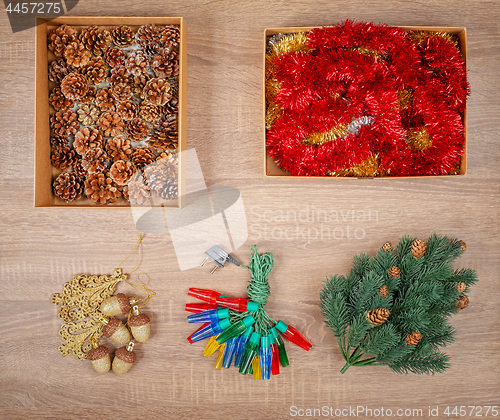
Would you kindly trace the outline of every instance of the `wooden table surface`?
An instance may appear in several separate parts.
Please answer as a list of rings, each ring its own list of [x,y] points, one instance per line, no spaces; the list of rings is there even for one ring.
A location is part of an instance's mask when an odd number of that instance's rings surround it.
[[[269,381],[256,381],[233,370],[218,371],[201,354],[203,343],[188,345],[186,338],[194,328],[186,324],[183,305],[190,300],[186,293],[189,287],[215,288],[231,296],[244,295],[248,272],[231,265],[211,275],[207,266],[180,272],[169,233],[147,234],[144,240],[141,270],[151,276],[151,286],[158,293],[147,308],[154,326],[151,340],[137,349],[138,363],[124,376],[95,374],[89,364],[58,353],[60,320],[49,298],[77,273],[108,274],[134,247],[139,235],[129,210],[33,209],[34,79],[34,28],[13,35],[5,12],[0,16],[1,120],[0,201],[2,238],[0,249],[0,418],[49,418],[218,418],[285,418],[306,413],[298,409],[340,408],[389,409],[422,409],[422,418],[430,418],[429,408],[439,408],[439,418],[446,418],[445,407],[500,405],[500,303],[499,176],[500,1],[492,0],[452,0],[404,1],[384,0],[318,1],[129,1],[113,2],[82,0],[72,11],[72,15],[184,16],[188,30],[188,147],[196,149],[208,186],[225,185],[239,189],[245,204],[249,235],[247,242],[233,253],[241,261],[248,264],[250,245],[257,243],[259,251],[272,251],[277,264],[270,277],[272,295],[266,309],[300,329],[315,344],[310,353],[288,344],[291,365]],[[265,27],[329,25],[347,18],[397,25],[463,26],[468,29],[468,71],[472,94],[468,102],[468,173],[466,177],[376,180],[269,179],[263,176],[262,147],[262,38]],[[384,367],[352,368],[341,376],[342,357],[318,310],[319,290],[326,275],[347,272],[355,252],[372,252],[386,240],[394,242],[404,233],[424,238],[434,231],[465,240],[469,248],[456,266],[476,268],[480,280],[470,293],[471,305],[452,319],[458,339],[446,349],[453,359],[448,372],[434,376],[396,375]],[[326,222],[298,217],[323,212],[337,215]],[[314,237],[320,226],[336,234]],[[374,418],[376,413],[358,412],[360,418]]]

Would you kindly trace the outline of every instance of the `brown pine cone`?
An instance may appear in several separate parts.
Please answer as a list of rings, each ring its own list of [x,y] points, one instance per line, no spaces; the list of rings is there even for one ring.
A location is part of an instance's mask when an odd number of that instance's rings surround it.
[[[48,38],[48,49],[55,54],[54,55],[58,57],[62,57],[66,48],[68,44],[77,40],[76,37],[76,30],[70,26],[64,24],[54,29]]]
[[[149,80],[146,85],[141,96],[141,98],[150,102],[154,104],[160,106],[164,105],[171,99],[172,95],[170,91],[170,84],[164,79],[154,78]]]
[[[90,52],[86,49],[81,42],[76,41],[67,45],[67,46],[64,52],[64,58],[66,59],[67,63],[76,67],[80,67],[86,65],[90,60],[92,56]]]
[[[393,250],[393,248],[391,242],[386,242],[382,245],[381,249],[384,251],[388,252],[392,252]]]
[[[144,169],[144,176],[148,184],[149,189],[154,192],[160,197],[165,200],[173,199],[177,198],[177,190],[178,186],[177,181],[177,169],[178,163],[177,154],[174,153],[168,154],[163,153],[153,164],[151,164]]]
[[[114,162],[110,169],[110,176],[113,181],[118,185],[122,186],[127,185],[135,171],[134,165],[129,161],[117,160],[119,161]]]
[[[67,64],[64,59],[59,59],[51,62],[48,68],[48,76],[49,80],[57,83],[61,83],[65,76],[72,72],[76,72],[76,69],[72,66]]]
[[[84,104],[77,110],[78,116],[78,120],[84,125],[94,125],[99,117],[100,111],[98,107],[94,104]]]
[[[140,105],[139,115],[142,118],[146,121],[149,122],[157,121],[160,117],[161,111],[160,107],[157,106],[145,101],[143,101]]]
[[[99,149],[103,148],[104,144],[104,138],[101,132],[97,128],[92,126],[82,127],[75,135],[73,146],[78,154],[83,155],[87,153],[91,149]]]
[[[379,296],[384,297],[382,298],[387,298],[388,294],[389,294],[389,290],[387,285],[384,285],[380,287],[378,292]]]
[[[178,55],[176,51],[171,51],[165,48],[159,50],[158,54],[154,55],[151,63],[151,67],[158,78],[169,78],[177,76],[179,73],[179,62]]]
[[[62,93],[60,87],[56,86],[51,92],[49,96],[49,104],[57,111],[61,110],[65,110],[74,106],[74,100],[66,98]]]
[[[127,122],[125,129],[128,138],[132,141],[140,142],[148,136],[149,132],[149,128],[146,122],[140,118],[135,118]]]
[[[123,121],[118,113],[111,111],[107,111],[100,115],[97,124],[98,127],[101,131],[106,137],[113,137],[123,132],[124,127],[123,126]]]
[[[82,29],[79,38],[80,42],[84,45],[84,47],[90,51],[96,56],[101,56],[107,49],[111,43],[111,37],[110,33],[106,30],[95,25]]]
[[[113,86],[111,92],[116,101],[120,102],[125,101],[130,99],[132,95],[131,88],[129,84],[122,82],[123,83],[118,83]]]
[[[129,53],[126,58],[124,63],[125,67],[130,74],[135,76],[139,76],[143,74],[148,72],[149,64],[149,60],[145,53],[139,50],[136,50]]]
[[[80,125],[77,119],[77,115],[74,111],[69,109],[57,111],[51,118],[50,121],[52,130],[57,134],[67,136],[75,134],[78,129]]]
[[[167,48],[171,50],[175,50],[178,49],[180,40],[180,30],[179,26],[172,25],[168,25],[161,28],[160,32],[161,36],[160,41],[163,47]]]
[[[470,301],[468,297],[464,295],[465,296],[460,296],[456,304],[457,309],[460,310],[464,309],[469,305]]]
[[[57,134],[53,134],[50,138],[50,142],[52,147],[54,148],[67,147],[69,144],[69,140],[67,136]]]
[[[157,193],[162,199],[167,200],[174,200],[178,198],[178,183],[177,178],[169,178],[165,184],[164,184],[163,188],[156,191]]]
[[[124,121],[129,121],[136,117],[137,117],[137,108],[135,102],[131,100],[126,100],[119,103],[118,103],[116,111]]]
[[[172,78],[168,78],[167,80],[171,87],[171,92],[173,97],[177,97],[178,99],[179,90],[179,86],[178,77],[174,77]]]
[[[108,82],[112,87],[119,83],[123,83],[132,84],[133,80],[133,76],[128,73],[128,71],[125,66],[120,66],[111,69],[110,75],[107,80]]]
[[[106,150],[110,158],[115,162],[119,160],[129,160],[132,153],[132,148],[130,140],[121,135],[115,137],[108,140],[106,146]]]
[[[143,178],[142,174],[138,173],[133,175],[126,188],[126,194],[128,195],[128,199],[132,205],[146,205],[151,204],[151,193]]]
[[[105,171],[109,162],[109,158],[104,150],[100,148],[96,148],[94,149],[90,149],[82,156],[81,161],[82,169],[89,174],[102,173]]]
[[[97,91],[95,101],[96,103],[102,111],[114,110],[115,106],[115,100],[112,94],[112,88],[110,87],[105,87]]]
[[[81,68],[80,73],[86,77],[89,83],[97,85],[102,83],[106,80],[108,68],[106,62],[102,58],[98,57],[93,57],[88,63]]]
[[[82,163],[82,159],[77,154],[77,157],[76,157],[73,165],[74,173],[79,176],[82,180],[84,180],[88,174],[86,170],[83,168]]]
[[[96,91],[96,87],[94,86],[89,86],[89,88],[86,95],[79,99],[79,102],[82,104],[90,104],[95,101]]]
[[[70,73],[62,80],[60,88],[61,88],[61,91],[66,98],[73,100],[78,100],[87,94],[89,87],[88,81],[83,75],[76,73]]]
[[[123,65],[125,61],[126,55],[124,51],[117,47],[109,47],[104,56],[105,58],[106,63],[111,67],[115,67]]]
[[[68,203],[78,199],[81,197],[83,188],[83,182],[81,178],[74,173],[62,172],[54,181],[53,186],[55,195]]]
[[[143,146],[139,146],[133,150],[131,157],[131,161],[138,170],[142,170],[145,166],[149,165],[155,161],[156,157],[154,150],[148,147]]]
[[[175,150],[177,146],[178,141],[177,128],[177,116],[172,114],[164,115],[154,124],[151,135],[151,138],[147,140],[148,145],[153,148],[161,151],[168,150]]]
[[[418,239],[413,242],[413,243],[411,247],[411,252],[415,259],[422,257],[425,253],[427,245],[426,245],[425,241]]]
[[[389,277],[393,278],[400,277],[401,273],[401,271],[398,267],[394,266],[392,266],[388,271],[388,273]]]
[[[152,77],[148,74],[141,74],[143,75],[133,77],[133,81],[131,85],[132,93],[137,96],[140,97],[147,83]]]
[[[76,157],[74,149],[68,146],[63,146],[53,150],[51,156],[51,161],[53,165],[58,169],[64,170],[69,169],[73,166]]]
[[[456,286],[456,291],[460,293],[462,293],[466,290],[467,286],[465,282],[458,282]]]
[[[460,247],[461,250],[464,251],[468,248],[467,247],[466,242],[465,242],[461,240],[460,243],[461,246]]]
[[[372,324],[378,326],[382,325],[388,318],[390,314],[389,310],[385,308],[377,308],[367,312],[366,317],[367,321]]]
[[[117,187],[113,186],[113,182],[111,178],[107,178],[105,174],[101,173],[97,173],[95,174],[89,174],[85,182],[85,195],[92,200],[95,204],[106,204],[115,202],[119,198],[121,194]]]
[[[112,40],[115,45],[119,47],[124,48],[131,46],[134,42],[134,34],[131,28],[127,26],[123,25],[118,27],[114,29],[111,33]]]
[[[406,346],[410,346],[414,347],[418,345],[418,344],[422,339],[423,338],[421,333],[419,331],[415,331],[410,334],[407,334],[405,341]]]
[[[154,24],[148,24],[139,28],[136,34],[136,42],[147,55],[152,55],[156,54],[161,47],[161,36],[160,29]]]
[[[172,99],[164,105],[161,109],[163,114],[177,114],[178,112],[178,98],[174,97],[172,97]]]

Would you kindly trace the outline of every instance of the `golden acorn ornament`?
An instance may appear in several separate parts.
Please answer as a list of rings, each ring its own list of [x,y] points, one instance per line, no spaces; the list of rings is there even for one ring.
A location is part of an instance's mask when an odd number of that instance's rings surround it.
[[[99,346],[98,341],[92,341],[92,347],[87,354],[87,358],[91,363],[94,369],[97,373],[102,374],[106,373],[110,370],[111,366],[111,360],[109,354],[109,349],[104,346]]]
[[[128,313],[131,308],[131,304],[130,300],[124,293],[119,293],[106,299],[101,303],[101,312],[105,315],[109,317],[113,317],[117,315],[124,314]]]
[[[132,314],[128,321],[128,325],[134,339],[141,343],[145,343],[149,339],[150,335],[150,320],[149,316],[140,312],[138,306],[134,306],[132,309]]]
[[[129,371],[136,360],[136,354],[133,352],[134,348],[134,342],[130,341],[126,347],[122,347],[116,350],[112,365],[113,372],[119,375],[126,373]]]
[[[427,246],[425,242],[425,241],[418,239],[412,243],[411,248],[411,252],[415,259],[422,257],[425,253]]]
[[[381,249],[386,252],[392,252],[393,248],[391,242],[387,241],[389,242],[385,242],[382,246]]]
[[[390,311],[386,308],[377,308],[367,312],[366,316],[366,320],[370,323],[376,326],[379,326],[383,324],[388,318],[390,314]]]
[[[122,322],[119,318],[113,318],[108,321],[104,321],[105,324],[103,328],[103,335],[109,338],[116,343],[122,345],[127,344],[131,338],[130,333],[126,326]]]

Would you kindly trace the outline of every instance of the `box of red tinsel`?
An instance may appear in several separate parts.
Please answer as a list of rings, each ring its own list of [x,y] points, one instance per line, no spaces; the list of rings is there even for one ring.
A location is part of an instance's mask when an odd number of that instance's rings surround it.
[[[333,27],[287,27],[266,29],[264,33],[264,96],[263,105],[264,123],[264,172],[266,176],[339,177],[351,177],[386,178],[396,176],[457,176],[466,174],[466,138],[467,118],[466,99],[469,93],[466,70],[466,29],[461,27],[392,27],[361,22],[346,21]]]

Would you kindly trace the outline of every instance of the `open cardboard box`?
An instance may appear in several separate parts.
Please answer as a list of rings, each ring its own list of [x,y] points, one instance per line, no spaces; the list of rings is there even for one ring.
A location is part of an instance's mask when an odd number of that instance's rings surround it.
[[[310,178],[332,178],[328,176],[295,176],[282,169],[275,163],[274,159],[267,154],[266,145],[266,98],[265,85],[266,63],[266,52],[268,37],[280,33],[289,33],[306,32],[319,27],[282,27],[278,28],[269,28],[264,30],[263,61],[263,147],[264,175],[271,177],[287,177]],[[444,32],[456,35],[458,37],[459,47],[462,59],[467,65],[467,47],[466,28],[460,27],[439,27],[417,26],[400,26],[400,28],[406,31],[427,31]],[[436,176],[451,177],[465,175],[467,171],[467,105],[462,115],[464,124],[464,152],[461,158],[460,171],[458,175],[438,175]],[[381,176],[374,178],[387,179],[392,179],[397,178],[392,176]],[[412,176],[407,178],[420,178],[424,176]],[[353,177],[338,177],[341,178],[355,178]]]
[[[36,35],[36,67],[35,120],[35,164],[34,207],[86,208],[130,208],[130,203],[121,196],[116,202],[105,205],[95,205],[86,197],[71,203],[66,203],[55,196],[52,189],[53,180],[61,171],[51,165],[50,128],[49,119],[54,111],[49,105],[49,92],[56,85],[48,80],[48,63],[56,58],[47,48],[47,37],[55,27],[65,24],[70,25],[79,30],[86,26],[96,25],[111,29],[116,26],[127,25],[136,30],[141,26],[146,24],[169,25],[180,25],[180,41],[179,52],[180,56],[179,83],[178,130],[178,145],[177,150],[179,158],[178,183],[178,199],[166,201],[157,204],[167,208],[182,208],[185,185],[184,153],[186,146],[186,113],[187,107],[186,100],[187,78],[187,48],[186,25],[182,17],[73,17],[65,16],[53,19],[37,18]]]

